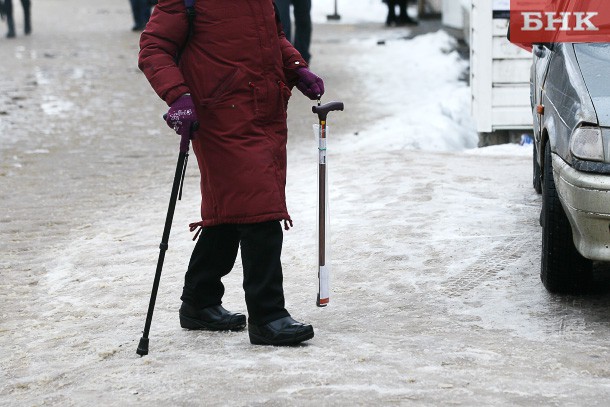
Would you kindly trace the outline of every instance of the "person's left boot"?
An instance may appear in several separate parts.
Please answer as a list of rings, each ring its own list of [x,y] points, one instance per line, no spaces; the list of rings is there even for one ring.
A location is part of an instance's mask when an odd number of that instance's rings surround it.
[[[246,325],[246,319],[245,315],[228,311],[219,305],[198,309],[190,305],[183,302],[179,312],[181,327],[192,330],[200,330],[223,331],[229,330],[234,331],[243,329]]]
[[[262,325],[248,324],[249,337],[252,344],[259,345],[265,345],[286,346],[295,345],[314,337],[314,331],[312,326],[308,324],[304,324],[294,320],[289,316]]]

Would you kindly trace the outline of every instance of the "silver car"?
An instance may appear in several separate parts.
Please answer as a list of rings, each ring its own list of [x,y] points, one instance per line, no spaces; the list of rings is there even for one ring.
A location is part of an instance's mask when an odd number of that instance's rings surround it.
[[[547,290],[558,293],[582,293],[591,287],[593,261],[610,261],[610,43],[554,43],[534,45],[531,75],[531,98],[535,139],[533,163],[534,171],[534,187],[542,196],[542,208],[540,222],[543,229],[542,242],[541,279]]]

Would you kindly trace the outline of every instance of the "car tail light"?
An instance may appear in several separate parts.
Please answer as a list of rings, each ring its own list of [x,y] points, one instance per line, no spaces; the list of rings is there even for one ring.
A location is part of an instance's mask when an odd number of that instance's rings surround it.
[[[604,148],[601,129],[596,127],[580,127],[575,129],[571,137],[570,148],[574,156],[580,159],[590,161],[604,161],[605,156],[604,153]]]

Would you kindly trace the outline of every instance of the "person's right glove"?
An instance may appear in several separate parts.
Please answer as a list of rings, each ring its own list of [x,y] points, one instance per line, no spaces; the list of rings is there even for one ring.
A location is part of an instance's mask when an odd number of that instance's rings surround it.
[[[303,67],[296,70],[296,74],[299,76],[299,80],[296,85],[299,90],[307,97],[312,100],[319,99],[324,93],[324,83],[322,79],[310,71],[308,68]]]
[[[189,94],[184,94],[171,104],[171,105],[166,116],[166,122],[170,128],[176,131],[179,135],[192,137],[192,132],[198,125],[194,102]]]

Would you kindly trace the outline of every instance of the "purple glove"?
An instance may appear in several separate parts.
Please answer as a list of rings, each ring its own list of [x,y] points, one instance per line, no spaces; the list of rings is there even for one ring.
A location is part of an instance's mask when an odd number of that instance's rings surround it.
[[[324,93],[324,84],[322,79],[313,73],[307,68],[302,68],[296,69],[296,73],[299,77],[296,87],[307,97],[312,100],[319,99]]]
[[[191,132],[197,125],[197,118],[194,104],[190,94],[185,94],[172,103],[168,111],[166,118],[166,122],[170,128],[174,129],[179,135],[184,136],[186,135],[190,137],[192,136]]]

